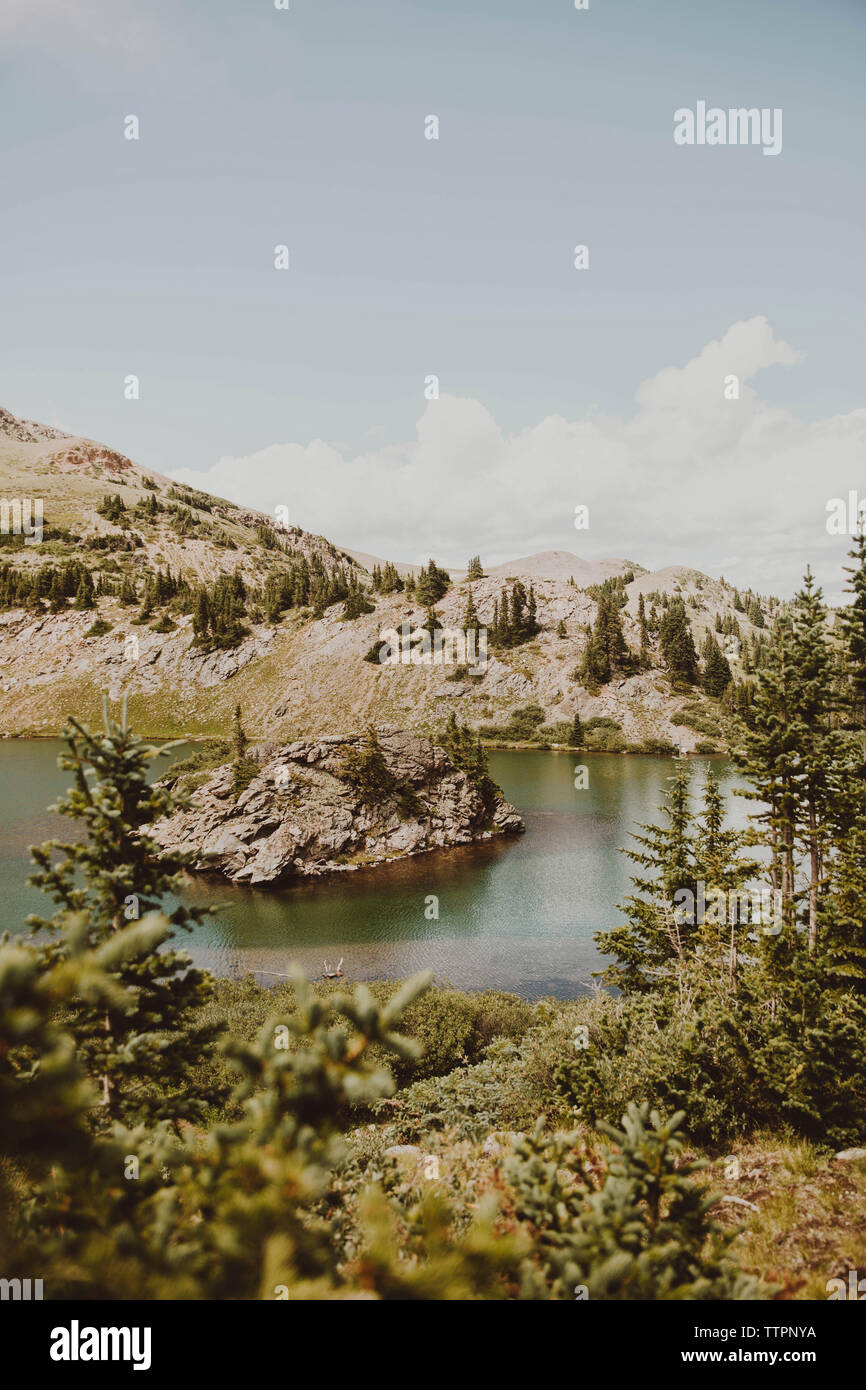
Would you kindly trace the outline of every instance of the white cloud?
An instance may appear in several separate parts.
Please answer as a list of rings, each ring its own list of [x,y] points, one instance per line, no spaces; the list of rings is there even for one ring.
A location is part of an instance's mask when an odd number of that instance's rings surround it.
[[[621,556],[653,568],[684,563],[769,592],[791,593],[808,561],[833,597],[841,592],[840,567],[848,545],[825,531],[826,501],[856,488],[866,494],[866,409],[809,423],[762,400],[749,382],[763,367],[797,364],[800,355],[774,337],[765,317],[737,323],[683,367],[667,367],[637,389],[635,414],[629,419],[598,415],[573,422],[553,415],[513,436],[505,436],[487,409],[476,400],[445,395],[427,405],[412,442],[356,453],[327,441],[277,444],[244,458],[223,457],[209,472],[175,471],[173,477],[265,511],[287,504],[292,522],[343,544],[392,559],[413,560],[432,554],[440,563],[461,564],[476,551],[491,564],[542,549],[571,549],[586,557]],[[578,502],[590,507],[590,530],[575,531],[572,519]],[[724,399],[724,379],[733,373],[740,378],[740,400]]]

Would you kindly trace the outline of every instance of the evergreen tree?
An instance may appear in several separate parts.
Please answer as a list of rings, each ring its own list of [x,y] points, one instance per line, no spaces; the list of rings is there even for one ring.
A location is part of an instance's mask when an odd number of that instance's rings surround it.
[[[675,909],[675,895],[690,892],[696,904],[697,890],[694,855],[695,834],[690,799],[689,778],[685,763],[679,760],[665,800],[662,825],[641,824],[642,835],[633,836],[640,848],[624,852],[640,869],[631,881],[636,891],[625,900],[626,923],[595,936],[600,950],[616,959],[600,973],[602,981],[630,994],[654,989],[669,975],[671,964],[683,958],[695,940],[697,922]]]
[[[391,796],[396,791],[396,781],[388,765],[375,728],[371,723],[359,747],[349,745],[344,751],[342,772],[358,789],[367,805],[375,805]]]
[[[84,950],[98,951],[130,922],[159,912],[162,894],[177,892],[185,860],[179,856],[159,856],[159,848],[145,828],[184,803],[166,784],[148,785],[146,771],[160,750],[145,744],[127,729],[125,711],[119,725],[110,720],[106,709],[104,733],[96,734],[72,718],[65,735],[69,752],[61,757],[61,766],[75,775],[72,789],[53,809],[81,823],[86,838],[69,842],[52,840],[31,851],[37,870],[30,882],[44,890],[58,906],[53,918],[30,917],[32,930],[47,933],[46,957],[51,965],[70,960]],[[68,1009],[66,1022],[87,1075],[100,1081],[101,1101],[95,1120],[103,1128],[120,1118],[145,1121],[199,1119],[207,1102],[188,1074],[191,1065],[206,1055],[214,1032],[195,1016],[209,989],[187,956],[172,949],[156,950],[173,935],[173,929],[201,920],[205,912],[178,903],[153,937],[147,954],[113,960],[107,974],[118,985],[117,1006],[82,999]],[[51,859],[57,851],[64,856],[57,864]]]
[[[845,569],[849,579],[845,590],[852,595],[852,602],[841,611],[841,627],[847,649],[849,680],[848,696],[854,718],[863,733],[863,763],[866,772],[866,530],[862,527],[849,554],[856,564]]]
[[[504,587],[499,600],[495,601],[493,620],[489,633],[491,645],[507,648],[517,646],[535,636],[540,629],[537,619],[537,606],[533,585],[527,592],[520,579],[513,582],[510,595]]]
[[[623,633],[620,606],[613,594],[605,592],[599,594],[597,601],[597,613],[591,636],[584,654],[581,670],[582,677],[591,684],[604,685],[615,676],[620,675],[629,667],[629,657]]]
[[[239,702],[234,708],[232,731],[232,742],[235,758],[239,760],[244,758],[248,744],[248,738],[242,724],[242,710]]]
[[[704,669],[702,682],[704,690],[711,696],[715,698],[720,698],[731,681],[732,675],[729,664],[712,635],[708,633],[706,646],[704,652]]]
[[[350,583],[348,592],[345,601],[342,616],[344,620],[354,620],[363,615],[375,611],[375,607],[368,599],[365,592],[358,583],[355,581]]]
[[[67,596],[62,577],[59,572],[54,571],[50,587],[50,608],[55,612],[64,610],[67,606]]]
[[[379,587],[384,596],[393,592],[402,592],[404,588],[404,582],[396,568],[392,563],[387,562],[380,574],[380,582]]]
[[[129,575],[124,575],[121,585],[119,597],[120,603],[125,606],[134,606],[137,601],[137,596],[134,582]]]
[[[659,637],[663,659],[673,679],[686,684],[696,684],[698,677],[698,661],[685,606],[681,597],[676,596],[669,602],[659,627]]]
[[[425,606],[432,606],[442,598],[450,586],[450,577],[447,571],[436,566],[435,562],[431,559],[426,568],[422,568],[417,580],[415,591],[418,602]]]
[[[737,989],[739,955],[752,926],[750,912],[741,912],[738,899],[732,898],[747,880],[754,877],[760,867],[754,860],[741,860],[740,851],[747,838],[746,833],[726,827],[723,796],[717,779],[708,764],[703,787],[703,804],[694,845],[694,877],[704,884],[705,911],[699,922],[711,948],[716,949],[726,944],[728,953],[728,975],[732,989]],[[736,910],[720,911],[714,893],[724,893],[726,905],[736,901]]]
[[[476,640],[481,625],[479,616],[475,605],[473,593],[470,586],[468,593],[462,621],[464,631],[467,635],[471,632],[476,633]]]
[[[95,608],[95,601],[94,588],[92,576],[88,570],[83,569],[76,592],[74,606],[77,610],[89,610]]]
[[[641,593],[638,600],[638,617],[640,636],[640,647],[641,657],[644,664],[648,664],[650,642],[645,605],[644,595]]]
[[[765,628],[765,622],[760,602],[757,598],[753,596],[750,601],[747,613],[750,622],[756,627],[761,628]]]

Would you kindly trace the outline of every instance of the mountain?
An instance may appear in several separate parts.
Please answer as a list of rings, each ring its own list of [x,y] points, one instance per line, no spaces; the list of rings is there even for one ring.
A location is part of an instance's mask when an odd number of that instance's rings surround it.
[[[516,647],[491,651],[485,674],[473,676],[456,665],[382,665],[373,658],[382,633],[407,619],[414,630],[424,618],[426,607],[404,592],[370,593],[373,558],[294,527],[280,530],[270,516],[175,483],[93,440],[71,436],[0,411],[0,503],[43,499],[45,532],[39,545],[19,535],[0,535],[0,576],[7,576],[0,612],[0,734],[57,734],[69,712],[89,721],[100,718],[103,693],[116,700],[126,693],[133,725],[151,735],[226,735],[236,703],[242,705],[245,723],[254,736],[282,742],[359,730],[371,721],[424,734],[435,732],[451,712],[491,737],[521,708],[538,706],[531,718],[557,743],[575,715],[601,721],[609,747],[657,740],[688,750],[724,737],[724,714],[698,690],[673,691],[653,643],[649,668],[617,677],[599,689],[587,689],[576,677],[598,606],[593,586],[618,579],[624,586],[623,628],[630,649],[639,650],[638,596],[682,596],[698,650],[717,620],[736,624],[746,645],[760,636],[731,586],[690,569],[669,567],[654,574],[623,560],[586,561],[565,551],[542,552],[496,566],[471,586],[481,624],[491,627],[495,605],[516,580],[534,589],[540,633]],[[217,586],[235,578],[244,586],[246,614],[224,642],[194,642],[202,585],[211,608],[226,602]],[[461,628],[468,594],[462,571],[454,571],[452,585],[435,606],[440,626]],[[286,607],[278,621],[266,595],[296,585],[299,566],[317,582],[315,597]],[[142,613],[142,599],[158,572],[183,590]],[[327,598],[361,588],[374,611],[347,619],[343,602]],[[96,608],[77,606],[76,578],[84,567],[93,575]],[[45,591],[21,601],[21,575]],[[53,571],[66,583],[66,596],[47,593]],[[124,581],[135,588],[135,605],[119,601]],[[397,565],[405,575],[418,567]]]
[[[566,551],[546,551],[486,568],[489,576],[506,578],[519,577],[525,580],[549,579],[567,583],[572,576],[579,587],[587,587],[628,571],[645,573],[640,566],[626,560],[606,559],[592,562]],[[383,567],[385,559],[347,547],[346,552],[369,572],[376,565]],[[402,578],[410,574],[417,578],[423,566],[393,561]],[[445,566],[453,581],[459,584],[465,580],[466,569]]]

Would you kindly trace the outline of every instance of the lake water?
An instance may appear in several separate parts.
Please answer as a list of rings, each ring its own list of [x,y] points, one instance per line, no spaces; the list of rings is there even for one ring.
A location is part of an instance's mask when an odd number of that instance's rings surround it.
[[[338,874],[294,887],[266,892],[236,888],[218,881],[197,881],[188,896],[221,909],[180,942],[197,963],[225,976],[254,971],[262,983],[275,982],[296,960],[313,976],[342,956],[347,979],[398,978],[426,968],[462,988],[499,987],[533,998],[548,995],[571,997],[591,987],[592,973],[601,963],[592,935],[620,920],[616,906],[629,891],[630,862],[619,851],[638,822],[653,821],[674,762],[662,757],[495,751],[490,754],[490,772],[524,817],[527,832],[521,837],[434,853],[374,869]],[[29,869],[28,846],[73,828],[45,809],[70,780],[57,767],[60,740],[0,741],[0,922],[5,930],[20,931],[27,912],[51,915],[48,899],[24,883]],[[718,758],[713,767],[731,796],[734,771]],[[589,787],[576,791],[574,773],[578,762],[588,767]],[[748,807],[738,797],[731,802],[732,819],[742,825]],[[691,759],[695,787],[702,781],[706,759]],[[429,896],[438,898],[438,921],[425,916]]]

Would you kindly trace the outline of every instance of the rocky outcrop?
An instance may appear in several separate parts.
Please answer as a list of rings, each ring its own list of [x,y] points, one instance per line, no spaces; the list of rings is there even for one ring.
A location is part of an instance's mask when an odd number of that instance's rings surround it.
[[[60,450],[51,455],[50,461],[54,466],[73,471],[88,468],[99,468],[111,473],[124,473],[134,471],[134,465],[127,457],[99,444],[92,444],[81,442]]]
[[[64,432],[59,429],[16,417],[6,409],[0,407],[0,434],[12,440],[24,443],[40,443],[45,441],[69,438]]]
[[[244,791],[235,796],[235,768],[228,764],[209,774],[192,794],[190,808],[156,824],[152,835],[165,849],[190,854],[196,871],[221,874],[232,881],[252,885],[276,885],[298,878],[374,865],[436,849],[488,840],[495,835],[521,832],[524,827],[518,812],[499,793],[486,804],[476,783],[429,740],[402,732],[382,730],[378,737],[386,769],[387,790],[373,799],[364,795],[346,765],[352,749],[362,750],[364,735],[334,736],[296,742],[275,751],[268,747],[250,750],[259,768]]]

